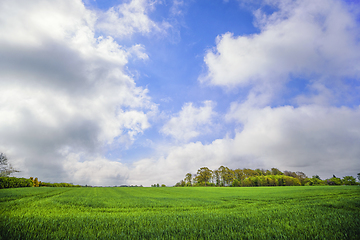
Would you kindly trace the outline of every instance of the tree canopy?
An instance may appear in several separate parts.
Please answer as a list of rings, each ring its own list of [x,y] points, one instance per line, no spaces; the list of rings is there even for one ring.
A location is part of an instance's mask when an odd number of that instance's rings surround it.
[[[277,168],[271,168],[271,170],[259,169],[255,169],[255,170],[247,168],[240,169],[240,168],[233,170],[225,166],[220,166],[217,170],[212,170],[207,167],[201,167],[196,174],[187,173],[184,179],[177,183],[175,186],[183,187],[188,186],[229,186],[233,187],[248,186],[300,186],[309,185],[307,186],[316,185],[354,185],[359,184],[353,176],[346,176],[342,179],[338,178],[334,175],[331,179],[322,180],[319,175],[315,175],[310,178],[303,172],[299,171],[295,172],[289,171],[281,171]],[[358,175],[359,180],[360,182],[360,172]]]

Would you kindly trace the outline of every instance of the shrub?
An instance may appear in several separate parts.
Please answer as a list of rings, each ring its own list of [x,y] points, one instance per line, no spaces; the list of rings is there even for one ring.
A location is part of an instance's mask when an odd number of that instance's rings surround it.
[[[333,178],[327,179],[327,184],[330,185],[342,185],[342,181],[341,179],[336,177],[331,177]]]
[[[10,177],[0,177],[0,189],[5,188],[10,188],[27,187],[32,187],[33,185],[33,181],[32,183],[31,179],[22,178]]]
[[[354,177],[350,176],[345,176],[344,178],[343,176],[342,182],[346,185],[356,185],[356,179]]]

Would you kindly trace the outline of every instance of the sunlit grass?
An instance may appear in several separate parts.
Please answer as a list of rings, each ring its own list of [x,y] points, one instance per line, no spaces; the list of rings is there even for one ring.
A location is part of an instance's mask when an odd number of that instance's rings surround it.
[[[360,239],[360,186],[314,186],[312,187],[275,187],[241,188],[36,188],[4,189],[0,190],[0,233],[1,239],[317,239]]]

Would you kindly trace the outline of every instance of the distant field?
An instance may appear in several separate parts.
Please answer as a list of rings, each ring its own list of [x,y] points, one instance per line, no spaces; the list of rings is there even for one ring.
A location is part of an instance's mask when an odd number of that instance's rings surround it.
[[[0,189],[0,239],[360,239],[360,186],[311,186],[309,187],[263,187],[241,188],[203,188],[199,187],[195,188],[34,188]]]

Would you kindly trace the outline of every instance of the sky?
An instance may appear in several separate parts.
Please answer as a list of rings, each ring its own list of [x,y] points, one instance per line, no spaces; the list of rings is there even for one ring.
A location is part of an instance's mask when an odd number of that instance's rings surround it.
[[[13,175],[19,177],[37,177],[44,182],[65,182],[92,186],[138,185],[149,186],[155,183],[172,185],[184,178],[187,172],[196,173],[197,169],[206,166],[214,170],[223,165],[232,168],[277,168],[283,171],[302,171],[310,177],[316,174],[322,178],[355,176],[360,170],[360,2],[347,0],[211,0],[82,0],[0,0],[0,151],[6,154],[12,166],[21,171]]]

